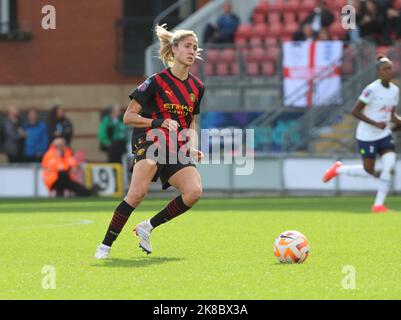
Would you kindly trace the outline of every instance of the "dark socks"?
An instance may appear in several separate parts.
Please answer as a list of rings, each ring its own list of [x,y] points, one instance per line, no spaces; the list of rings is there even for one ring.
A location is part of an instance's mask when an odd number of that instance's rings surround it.
[[[150,220],[150,224],[155,228],[160,225],[176,217],[190,209],[190,207],[186,206],[183,201],[181,195],[173,200],[161,211],[152,218]]]
[[[116,239],[126,223],[134,208],[130,206],[127,202],[123,201],[122,201],[116,209],[104,239],[102,243],[107,246],[111,246]]]

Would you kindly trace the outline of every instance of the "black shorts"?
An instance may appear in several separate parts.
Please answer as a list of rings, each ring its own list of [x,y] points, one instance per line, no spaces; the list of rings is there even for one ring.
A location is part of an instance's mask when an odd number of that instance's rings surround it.
[[[388,136],[383,138],[379,140],[373,141],[366,141],[356,140],[358,141],[359,151],[363,158],[366,158],[375,159],[378,153],[379,155],[384,151],[395,151],[395,147],[394,140],[391,134]]]
[[[148,155],[147,152],[148,148],[152,146],[154,142],[143,141],[145,142],[133,146],[133,150],[134,160],[132,165],[131,170],[132,171],[135,164],[142,160],[147,159],[153,159],[156,163],[157,167],[157,171],[155,175],[151,181],[156,182],[159,177],[163,185],[162,186],[163,190],[167,189],[171,186],[168,182],[171,176],[172,176],[177,172],[184,168],[189,167],[196,167],[195,163],[191,158],[187,157],[186,162],[182,163],[175,161],[178,163],[171,163],[159,162],[158,159]]]

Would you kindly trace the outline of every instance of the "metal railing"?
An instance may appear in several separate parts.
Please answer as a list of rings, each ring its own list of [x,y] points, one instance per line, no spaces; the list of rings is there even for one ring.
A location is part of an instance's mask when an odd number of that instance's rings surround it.
[[[349,76],[342,84],[342,89],[327,99],[324,105],[316,106],[309,108],[299,108],[283,107],[283,104],[278,104],[273,112],[266,112],[250,124],[248,128],[267,128],[272,126],[276,120],[286,114],[296,111],[304,110],[304,114],[293,123],[282,135],[281,142],[282,140],[281,152],[288,153],[300,151],[314,152],[313,147],[313,143],[319,139],[321,130],[341,121],[345,114],[349,113],[357,98],[356,95],[360,93],[365,85],[374,80],[376,74],[375,63],[375,58],[376,48],[371,44],[367,42],[362,42],[353,46],[354,66],[354,74]],[[303,96],[310,88],[310,84],[306,84],[296,89],[293,94],[286,98],[287,101],[294,101]],[[312,80],[313,83],[317,83],[331,73],[333,69],[343,62],[338,60],[332,67],[316,75]],[[352,141],[343,141],[337,138],[336,142],[343,145],[344,149],[351,150]],[[346,52],[342,59],[343,61],[348,58]],[[331,152],[328,148],[327,153]]]

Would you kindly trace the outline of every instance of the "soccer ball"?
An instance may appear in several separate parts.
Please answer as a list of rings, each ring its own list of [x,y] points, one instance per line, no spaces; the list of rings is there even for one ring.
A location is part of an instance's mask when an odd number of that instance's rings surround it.
[[[307,258],[309,254],[310,248],[308,239],[301,233],[297,231],[285,231],[279,235],[276,239],[274,243],[274,254],[278,259],[282,263],[303,263]]]

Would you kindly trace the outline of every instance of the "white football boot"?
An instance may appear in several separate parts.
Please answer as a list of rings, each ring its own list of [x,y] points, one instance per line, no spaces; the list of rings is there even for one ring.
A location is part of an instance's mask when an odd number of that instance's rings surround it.
[[[103,244],[100,244],[97,248],[95,254],[95,259],[107,259],[109,255],[111,248],[110,246],[107,246]]]
[[[134,229],[135,234],[140,238],[139,247],[143,249],[147,254],[150,254],[152,251],[150,240],[151,230],[152,232],[153,228],[151,225],[149,220],[143,222],[138,224]]]

